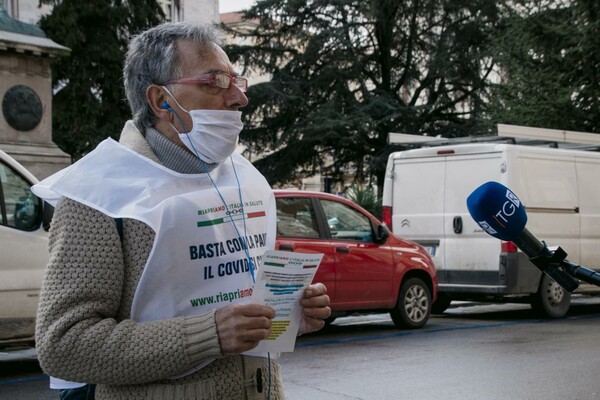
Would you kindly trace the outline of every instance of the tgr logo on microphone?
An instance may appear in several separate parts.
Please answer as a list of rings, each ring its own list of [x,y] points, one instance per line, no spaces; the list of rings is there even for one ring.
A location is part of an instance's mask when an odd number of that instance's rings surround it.
[[[505,224],[509,220],[506,218],[513,216],[518,208],[520,207],[520,201],[516,195],[507,188],[506,197],[508,200],[503,204],[501,209],[496,214],[492,216],[497,223],[503,228],[506,228]]]
[[[492,235],[497,234],[497,231],[492,228],[486,221],[479,221],[478,223],[482,229],[486,231],[488,234]]]
[[[517,208],[520,207],[520,201],[517,196],[508,189],[507,190],[506,196]]]

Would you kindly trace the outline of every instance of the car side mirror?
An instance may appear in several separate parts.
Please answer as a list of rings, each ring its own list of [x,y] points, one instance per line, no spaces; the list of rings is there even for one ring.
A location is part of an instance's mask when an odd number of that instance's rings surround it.
[[[378,243],[383,243],[387,240],[390,235],[390,231],[389,230],[385,224],[381,224],[377,226],[377,230],[376,241]]]
[[[54,211],[54,207],[50,204],[45,201],[43,201],[42,210],[42,224],[43,228],[45,231],[49,231]]]

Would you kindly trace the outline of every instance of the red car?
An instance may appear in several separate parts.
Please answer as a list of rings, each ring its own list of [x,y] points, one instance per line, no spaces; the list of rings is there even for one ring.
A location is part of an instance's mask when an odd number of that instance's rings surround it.
[[[395,325],[400,328],[419,328],[425,325],[430,315],[431,307],[437,296],[437,281],[434,263],[425,249],[416,243],[396,237],[377,219],[363,208],[344,198],[326,193],[295,190],[275,190],[277,209],[277,236],[276,249],[306,253],[323,253],[324,256],[314,281],[325,283],[331,300],[332,317],[327,321],[352,312],[389,312]]]

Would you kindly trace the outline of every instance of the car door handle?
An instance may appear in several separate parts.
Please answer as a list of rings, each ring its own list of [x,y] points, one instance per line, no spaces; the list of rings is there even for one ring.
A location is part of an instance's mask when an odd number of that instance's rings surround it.
[[[279,246],[279,250],[283,250],[292,251],[294,250],[293,245],[286,244],[282,244]]]
[[[341,253],[349,253],[349,248],[347,247],[336,247],[336,252]]]

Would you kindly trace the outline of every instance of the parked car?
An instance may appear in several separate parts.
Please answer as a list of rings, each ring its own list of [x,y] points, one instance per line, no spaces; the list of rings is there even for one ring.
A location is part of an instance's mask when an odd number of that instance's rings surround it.
[[[39,292],[48,257],[48,231],[52,208],[32,193],[30,187],[38,181],[31,173],[15,160],[0,149],[0,341],[32,339]]]
[[[389,312],[395,325],[400,328],[418,328],[425,325],[430,315],[432,304],[437,295],[437,278],[433,261],[425,249],[416,243],[392,235],[385,225],[360,206],[346,199],[332,194],[294,190],[275,190],[277,209],[277,234],[276,249],[307,253],[323,253],[324,256],[314,280],[326,284],[331,301],[332,315],[328,322],[340,316],[355,312]]]

